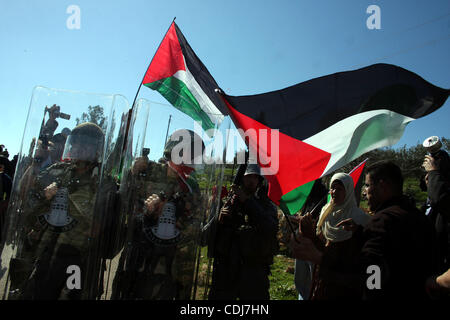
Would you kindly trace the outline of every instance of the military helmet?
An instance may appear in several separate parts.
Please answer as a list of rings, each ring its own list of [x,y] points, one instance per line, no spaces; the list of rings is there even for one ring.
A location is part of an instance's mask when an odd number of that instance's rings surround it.
[[[244,176],[254,174],[254,175],[258,175],[262,177],[261,174],[261,170],[258,164],[248,164],[246,170],[244,174]]]
[[[186,129],[179,129],[172,133],[169,138],[164,148],[164,159],[168,161],[170,160],[178,164],[184,163],[185,164],[192,164],[197,159],[202,156],[204,151],[205,147],[204,143],[201,137],[196,133],[190,130]]]
[[[82,160],[96,162],[101,162],[101,157],[103,152],[104,140],[104,134],[102,129],[97,125],[90,122],[86,122],[75,127],[71,132],[67,139],[63,155],[63,160]]]

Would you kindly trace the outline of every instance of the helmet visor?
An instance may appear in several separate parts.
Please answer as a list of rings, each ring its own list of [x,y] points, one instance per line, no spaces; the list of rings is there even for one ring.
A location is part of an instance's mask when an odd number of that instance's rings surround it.
[[[95,162],[101,162],[101,157],[103,145],[102,139],[96,137],[85,135],[69,135],[64,150],[62,158],[64,162],[65,161],[81,160]]]

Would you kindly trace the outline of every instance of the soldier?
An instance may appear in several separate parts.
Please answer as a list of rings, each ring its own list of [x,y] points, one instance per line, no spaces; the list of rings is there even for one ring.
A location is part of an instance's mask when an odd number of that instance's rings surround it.
[[[54,164],[39,174],[34,184],[28,191],[28,196],[24,210],[25,217],[23,247],[18,258],[12,260],[11,270],[12,290],[10,297],[16,297],[20,299],[70,299],[91,298],[97,296],[98,292],[93,295],[88,289],[96,283],[86,283],[93,278],[88,275],[87,263],[96,259],[101,253],[92,252],[93,243],[97,244],[102,232],[103,217],[94,216],[99,210],[94,210],[99,182],[98,174],[103,152],[104,134],[100,127],[92,123],[84,123],[75,127],[67,139],[63,155],[63,161]],[[100,199],[109,199],[114,196],[116,189],[114,184],[103,183]],[[74,281],[74,285],[69,287],[68,283],[69,271],[74,265],[79,271],[79,279]],[[105,201],[99,200],[96,204],[103,209],[108,206]],[[89,270],[94,273],[99,271]]]
[[[195,260],[195,238],[200,225],[200,220],[197,216],[197,212],[200,202],[199,187],[194,177],[194,169],[185,163],[177,164],[172,159],[172,150],[177,145],[172,137],[177,136],[178,131],[171,136],[165,147],[164,158],[157,163],[149,160],[146,156],[137,158],[131,170],[130,189],[131,196],[127,210],[129,210],[129,240],[127,246],[122,254],[113,287],[112,299],[188,299],[190,294]],[[193,146],[196,141],[201,143],[203,152],[204,146],[200,137],[190,130],[182,130],[188,133]],[[190,152],[195,148],[186,148],[183,152]],[[189,159],[192,161],[195,155]]]
[[[236,198],[235,205],[231,205],[232,201],[227,201],[220,212],[217,229],[211,292],[209,298],[211,300],[233,300],[238,298],[242,300],[251,300],[255,299],[266,300],[270,299],[269,292],[269,282],[270,266],[273,262],[273,257],[278,249],[277,233],[278,229],[278,220],[276,208],[267,197],[264,178],[261,176],[260,169],[257,164],[249,164],[244,174],[242,186],[232,186],[231,192]]]

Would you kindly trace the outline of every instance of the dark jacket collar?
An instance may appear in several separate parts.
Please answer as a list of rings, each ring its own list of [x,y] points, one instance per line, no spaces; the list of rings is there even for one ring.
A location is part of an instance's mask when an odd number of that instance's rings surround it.
[[[404,195],[400,195],[402,196],[396,196],[391,198],[383,203],[376,211],[377,212],[381,211],[389,207],[397,205],[406,210],[416,208],[414,204],[411,199]]]

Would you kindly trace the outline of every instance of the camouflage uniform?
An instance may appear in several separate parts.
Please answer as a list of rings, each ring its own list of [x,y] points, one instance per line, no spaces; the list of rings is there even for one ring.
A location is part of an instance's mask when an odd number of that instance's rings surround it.
[[[112,210],[116,193],[116,186],[110,178],[105,177],[99,187],[98,170],[99,166],[97,154],[84,153],[87,159],[67,158],[67,162],[56,163],[40,173],[30,188],[23,190],[28,193],[23,207],[22,241],[16,257],[11,263],[11,298],[28,299],[67,299],[94,298],[98,296],[99,260],[106,255],[104,251],[108,246],[100,240],[110,238],[105,231],[115,232],[104,227],[111,227],[110,218],[116,216]],[[85,134],[94,131],[98,144],[91,143],[91,152],[96,152],[94,148],[101,150],[103,135],[100,128],[93,124],[85,123],[72,130],[74,140],[77,134]],[[81,288],[68,289],[67,282],[69,276],[68,267],[74,265],[79,267]],[[54,183],[56,184],[56,193],[49,201],[45,195],[45,189]],[[72,154],[75,155],[80,149],[71,145]],[[102,191],[97,198],[97,191],[101,186]]]
[[[29,193],[24,213],[25,219],[23,234],[24,242],[21,257],[25,263],[31,267],[32,272],[27,280],[18,287],[22,290],[21,298],[30,299],[40,298],[45,299],[55,299],[59,298],[67,277],[66,270],[69,265],[75,264],[81,266],[83,258],[88,254],[88,243],[92,222],[92,211],[96,193],[95,186],[90,176],[75,176],[74,171],[74,166],[67,163],[59,163],[52,166],[40,174],[37,178],[35,186]],[[47,200],[44,195],[44,188],[55,181],[60,187],[56,196],[52,200]],[[62,223],[55,224],[55,210],[66,211],[67,215]],[[67,206],[62,209],[64,201]]]
[[[194,239],[198,232],[200,221],[194,217],[200,201],[198,193],[198,186],[193,188],[183,181],[168,164],[150,162],[144,171],[134,174],[131,180],[131,196],[129,208],[130,212],[129,221],[129,241],[121,257],[118,271],[114,280],[112,299],[171,299],[175,298],[188,299],[192,281],[195,259],[195,252]],[[163,200],[159,210],[148,212],[144,202],[151,194],[157,194]],[[165,239],[158,237],[161,225],[168,228],[172,228],[173,236]],[[164,216],[170,205],[175,212],[175,221],[169,216]],[[162,260],[165,264],[164,269],[162,263]],[[163,255],[165,259],[160,259]]]

